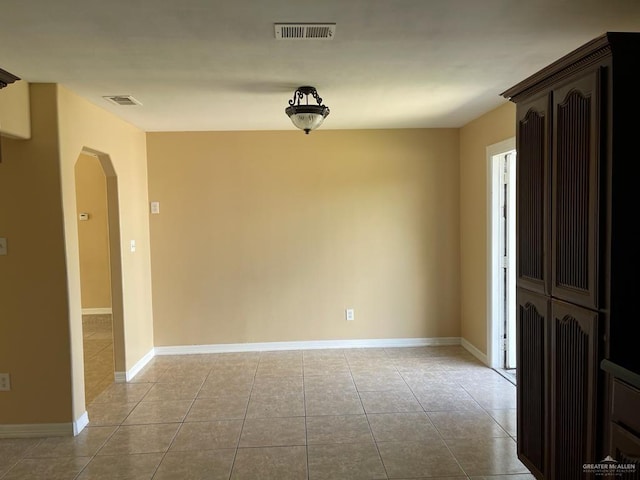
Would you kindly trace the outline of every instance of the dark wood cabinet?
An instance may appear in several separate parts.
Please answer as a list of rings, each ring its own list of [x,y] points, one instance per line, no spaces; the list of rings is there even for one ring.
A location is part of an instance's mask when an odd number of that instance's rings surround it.
[[[621,473],[618,478],[629,480],[640,480],[640,437],[635,435],[617,424],[611,424],[611,447],[610,449],[612,458],[618,462],[624,464],[628,469],[628,473]],[[629,467],[631,465],[634,467]]]
[[[523,102],[517,105],[517,180],[516,189],[517,193],[516,240],[518,286],[532,291],[545,294],[550,293],[549,259],[549,196],[550,186],[549,129],[550,125],[549,104],[549,94],[545,94]]]
[[[629,472],[618,478],[640,480],[640,376],[629,371],[615,366],[608,370],[611,380],[611,397],[610,436],[609,452],[613,459],[625,465]]]
[[[537,478],[561,480],[584,479],[584,464],[600,462],[616,448],[633,458],[636,451],[631,436],[638,434],[610,420],[612,379],[600,367],[601,361],[618,361],[640,374],[640,355],[632,350],[638,343],[634,304],[638,283],[625,280],[639,275],[629,213],[638,210],[635,168],[630,158],[637,149],[637,135],[629,125],[640,111],[640,98],[635,93],[640,73],[640,33],[611,32],[594,39],[503,93],[516,104],[517,182],[517,281],[519,310],[517,321],[518,456]],[[625,435],[611,426],[623,428]]]
[[[606,76],[608,62],[599,62],[595,68],[574,76],[552,90],[553,104],[552,194],[551,202],[552,210],[552,282],[551,295],[593,309],[599,308],[599,286],[597,277],[600,253],[599,233],[600,229],[600,195],[601,191],[600,158],[601,133],[603,122],[601,118],[602,90],[604,82],[600,79]]]
[[[545,471],[545,465],[547,461],[545,449],[546,441],[546,425],[549,408],[547,404],[547,394],[549,381],[547,373],[547,341],[550,312],[549,297],[519,288],[517,294],[518,311],[516,320],[517,356],[516,384],[520,386],[517,390],[517,431],[525,431],[529,433],[517,443],[518,454],[525,465],[539,476]]]
[[[597,452],[598,443],[597,439],[599,366],[599,312],[556,300],[551,301],[551,314],[552,322],[550,339],[550,440],[549,477],[566,480],[580,480],[585,476],[582,467],[584,463],[596,463],[601,460]]]

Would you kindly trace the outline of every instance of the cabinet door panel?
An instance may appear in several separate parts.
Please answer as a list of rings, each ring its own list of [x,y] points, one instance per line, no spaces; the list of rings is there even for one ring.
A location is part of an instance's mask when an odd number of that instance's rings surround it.
[[[600,181],[600,157],[599,153],[601,96],[600,70],[596,70],[571,81],[553,91],[553,142],[552,165],[552,296],[594,309],[599,308],[598,289],[598,260],[599,204],[598,189]]]
[[[625,428],[640,434],[640,416],[638,413],[640,410],[640,390],[614,377],[612,384],[612,405],[611,420],[625,426]]]
[[[600,460],[596,454],[596,439],[598,396],[599,313],[559,301],[553,300],[551,304],[551,419],[550,423],[551,439],[551,478],[562,480],[583,479],[583,463],[594,463]]]
[[[549,214],[549,145],[548,141],[550,120],[548,116],[550,97],[546,94],[517,105],[517,206],[516,225],[517,231],[517,278],[518,286],[541,293],[550,294],[550,285],[548,272]]]
[[[634,468],[629,468],[628,473],[623,473],[619,478],[630,480],[640,480],[640,438],[615,423],[611,423],[611,444],[610,448],[612,457],[617,461],[623,464],[636,466]]]
[[[548,405],[547,352],[547,324],[549,320],[550,301],[548,297],[518,288],[518,311],[516,329],[517,373],[517,428],[518,436],[517,443],[518,455],[521,461],[540,479],[545,475],[547,437],[546,428]]]

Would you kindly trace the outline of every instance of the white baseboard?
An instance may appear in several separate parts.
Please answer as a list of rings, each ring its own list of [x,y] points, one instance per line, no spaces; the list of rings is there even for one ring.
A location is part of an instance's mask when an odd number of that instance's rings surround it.
[[[465,339],[461,338],[460,344],[475,357],[479,360],[484,364],[488,366],[488,360],[487,355],[483,353],[477,348],[472,344]]]
[[[82,310],[82,314],[85,315],[101,315],[112,314],[112,308],[110,307],[106,307],[104,308],[83,308]]]
[[[85,411],[80,417],[73,422],[73,435],[75,436],[79,434],[89,423],[89,420],[88,413]]]
[[[44,423],[40,424],[12,424],[0,425],[0,438],[21,438],[44,437],[71,436],[73,435],[75,426],[71,423]]]
[[[155,355],[172,355],[218,353],[241,352],[272,351],[309,349],[361,348],[380,348],[449,345],[460,345],[461,341],[460,337],[438,337],[434,338],[416,338],[382,339],[327,340],[313,341],[273,342],[199,345],[171,346],[154,347]]]
[[[25,424],[0,425],[0,438],[22,438],[45,437],[74,436],[78,435],[89,423],[88,413],[86,411],[77,419],[70,423]]]
[[[155,355],[155,349],[152,348],[149,352],[138,361],[132,368],[125,372],[115,372],[115,383],[125,383],[132,380],[151,360]]]

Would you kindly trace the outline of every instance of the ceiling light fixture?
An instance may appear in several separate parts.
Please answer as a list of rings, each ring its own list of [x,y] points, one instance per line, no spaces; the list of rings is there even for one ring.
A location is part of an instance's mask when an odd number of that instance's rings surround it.
[[[319,127],[330,113],[330,109],[326,106],[322,104],[322,99],[318,94],[315,88],[310,86],[301,86],[294,92],[293,97],[289,102],[289,106],[285,110],[286,113],[297,128],[304,130],[306,134]],[[317,101],[317,105],[309,105],[309,94]],[[302,104],[303,97],[307,102]]]

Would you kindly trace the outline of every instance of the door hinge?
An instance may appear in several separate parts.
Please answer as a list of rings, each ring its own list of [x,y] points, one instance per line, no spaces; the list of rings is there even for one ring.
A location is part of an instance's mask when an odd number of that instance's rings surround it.
[[[502,268],[508,268],[509,258],[508,256],[503,256],[502,259]]]

